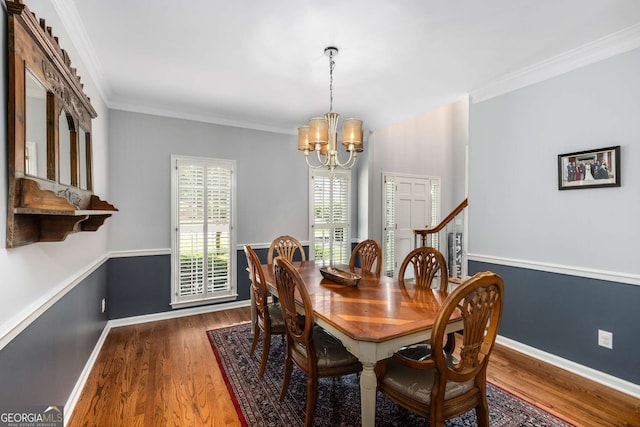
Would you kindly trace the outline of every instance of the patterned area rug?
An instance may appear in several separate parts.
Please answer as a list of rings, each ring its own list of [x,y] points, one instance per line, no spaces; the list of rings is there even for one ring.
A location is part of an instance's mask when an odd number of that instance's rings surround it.
[[[257,378],[262,350],[260,343],[253,356],[248,355],[252,344],[250,324],[235,326],[206,331],[240,418],[244,425],[279,427],[302,426],[305,422],[306,376],[294,366],[288,393],[283,402],[278,402],[282,383],[285,344],[280,336],[272,337],[270,356],[263,378]],[[338,378],[319,379],[316,413],[314,421],[314,426],[360,426],[360,396],[358,375],[354,374]],[[529,426],[534,427],[571,425],[493,385],[488,383],[488,398],[490,413],[490,426],[495,427]],[[405,410],[378,392],[376,410],[376,425],[406,427],[428,425],[428,421]],[[474,410],[446,422],[445,426],[477,426]]]

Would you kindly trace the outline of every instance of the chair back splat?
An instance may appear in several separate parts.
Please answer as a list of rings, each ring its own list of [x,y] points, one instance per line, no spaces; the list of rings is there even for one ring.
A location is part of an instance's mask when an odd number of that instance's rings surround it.
[[[376,264],[375,273],[378,277],[381,273],[382,263],[382,251],[378,242],[372,239],[367,239],[367,240],[360,242],[354,249],[351,255],[349,265],[351,268],[355,267],[355,263],[359,255],[360,258],[362,272],[373,272],[373,265]]]
[[[268,264],[272,264],[274,256],[281,256],[290,261],[294,260],[295,253],[298,251],[300,252],[301,261],[306,261],[306,255],[303,247],[297,239],[288,235],[284,235],[278,237],[273,240],[268,251],[268,255],[267,258]]]
[[[440,284],[439,289],[446,292],[448,285],[448,273],[445,259],[441,252],[432,247],[423,246],[412,250],[404,259],[399,270],[398,276],[399,280],[404,280],[407,268],[410,264],[412,266],[417,287],[427,288],[431,288],[435,278],[439,276]]]

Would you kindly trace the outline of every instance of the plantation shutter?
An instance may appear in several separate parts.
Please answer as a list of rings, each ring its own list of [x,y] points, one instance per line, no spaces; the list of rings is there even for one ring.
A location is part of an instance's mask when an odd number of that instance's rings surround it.
[[[311,177],[312,187],[311,230],[314,260],[330,261],[330,244],[333,243],[333,260],[337,263],[347,264],[350,256],[349,223],[350,211],[349,176],[348,172],[335,172],[335,178],[331,179],[328,171],[315,171]]]
[[[439,204],[440,198],[440,189],[439,180],[431,179],[431,227],[434,228],[438,225],[439,221],[439,212],[440,208]],[[438,248],[439,248],[439,233],[432,234],[432,246]]]
[[[232,226],[233,162],[223,160],[175,157],[175,199],[177,206],[177,214],[175,220],[175,235],[172,253],[174,257],[174,289],[172,303],[177,304],[189,302],[196,302],[234,295],[232,256]]]
[[[384,273],[386,276],[393,277],[395,269],[395,234],[396,230],[395,207],[395,199],[396,185],[393,177],[386,177],[384,182],[385,212],[384,237]]]

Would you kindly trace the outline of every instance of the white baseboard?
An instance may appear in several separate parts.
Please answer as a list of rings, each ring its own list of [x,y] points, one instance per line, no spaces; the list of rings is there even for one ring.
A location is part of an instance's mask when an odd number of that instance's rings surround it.
[[[110,329],[107,321],[107,324],[103,330],[90,356],[85,365],[83,370],[70,395],[64,407],[64,424],[66,427],[68,420],[69,420],[77,402],[89,376],[89,375],[105,341]]]
[[[83,390],[90,373],[96,361],[104,343],[111,329],[115,327],[125,326],[155,321],[188,316],[237,308],[248,306],[252,303],[249,299],[235,302],[219,304],[201,307],[144,315],[112,320],[108,321],[92,352],[65,405],[64,410],[65,425],[71,417],[80,396]]]
[[[521,343],[502,336],[498,336],[495,342],[509,348],[560,368],[578,375],[590,380],[632,396],[636,398],[640,398],[640,385],[632,383],[585,366]]]
[[[150,314],[111,320],[107,323],[109,328],[132,325],[149,322],[169,319],[183,317],[200,314],[250,306],[251,302],[250,300],[241,300],[232,302],[216,304],[190,308]]]

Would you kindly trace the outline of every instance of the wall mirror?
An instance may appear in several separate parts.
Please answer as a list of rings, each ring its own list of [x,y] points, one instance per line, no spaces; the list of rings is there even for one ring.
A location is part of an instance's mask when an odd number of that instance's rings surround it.
[[[47,175],[47,92],[45,88],[35,77],[31,71],[27,70],[25,84],[26,88],[25,107],[26,115],[25,120],[26,132],[25,161],[25,174],[46,179]]]
[[[91,120],[97,116],[66,51],[62,49],[43,19],[38,19],[21,0],[5,0],[7,6],[8,122],[8,190],[6,247],[13,247],[44,241],[62,241],[72,232],[95,231],[118,209],[93,194]]]
[[[79,166],[79,187],[85,190],[89,189],[88,184],[88,172],[87,168],[92,162],[87,160],[88,153],[92,151],[87,149],[87,146],[90,145],[89,134],[82,129],[81,128],[78,137],[78,144]]]
[[[59,183],[71,186],[72,182],[72,143],[72,122],[67,112],[63,109],[60,113],[58,120],[58,139],[59,143],[58,147],[59,161],[59,165],[58,169],[59,173]]]

